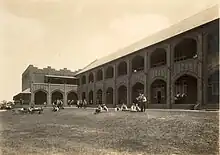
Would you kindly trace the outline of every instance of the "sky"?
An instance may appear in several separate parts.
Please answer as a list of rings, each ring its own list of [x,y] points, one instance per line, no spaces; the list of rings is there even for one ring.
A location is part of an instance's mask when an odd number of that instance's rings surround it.
[[[149,35],[167,27],[202,10],[211,6],[217,4],[218,0],[162,0],[73,0],[0,0],[0,67],[1,73],[0,88],[0,101],[5,100],[12,100],[14,95],[21,91],[21,76],[23,72],[29,64],[42,68],[49,66],[56,69],[67,68],[74,71],[84,67],[96,59],[107,55],[140,40]]]

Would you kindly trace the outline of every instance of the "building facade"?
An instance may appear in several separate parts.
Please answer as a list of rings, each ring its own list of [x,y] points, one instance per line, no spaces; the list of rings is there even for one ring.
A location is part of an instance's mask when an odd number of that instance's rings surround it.
[[[219,26],[218,7],[213,7],[183,21],[157,33],[116,53],[97,60],[77,73],[76,76],[80,79],[80,83],[78,87],[78,98],[85,99],[92,104],[99,102],[103,102],[111,106],[124,102],[129,106],[135,99],[139,91],[142,91],[147,97],[149,101],[148,108],[190,108],[197,104],[203,107],[218,107],[219,101]],[[178,93],[187,95],[181,103],[175,103],[175,97]]]
[[[14,96],[14,100],[20,100],[20,99],[24,100],[24,104],[30,104],[41,105],[45,102],[49,104],[51,104],[54,100],[58,99],[62,99],[64,102],[64,104],[67,104],[67,100],[78,100],[77,91],[78,80],[74,77],[74,76],[76,72],[73,72],[65,68],[60,70],[56,70],[50,67],[40,69],[31,65],[29,65],[22,75],[22,92]]]

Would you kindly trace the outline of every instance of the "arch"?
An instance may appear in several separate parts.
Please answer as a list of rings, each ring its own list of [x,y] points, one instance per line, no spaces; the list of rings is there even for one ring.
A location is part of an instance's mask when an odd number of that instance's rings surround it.
[[[208,86],[207,90],[208,88],[207,94],[208,92],[207,96],[208,94],[208,103],[211,104],[218,104],[219,102],[219,70],[215,70],[212,74],[209,75],[208,80]]]
[[[119,63],[117,67],[117,75],[120,76],[127,75],[127,63],[124,61],[123,61]]]
[[[93,73],[90,73],[89,76],[89,83],[93,83],[94,81],[94,77]]]
[[[57,99],[62,100],[63,100],[63,93],[61,91],[57,90],[56,90],[51,93],[52,95],[51,94],[52,100],[51,101],[53,102],[57,100]]]
[[[132,72],[134,72],[143,71],[144,69],[144,57],[139,55],[135,56],[132,60]]]
[[[106,93],[106,104],[113,104],[113,88],[112,87],[108,87]]]
[[[127,87],[125,85],[121,85],[118,89],[117,94],[118,92],[118,102],[117,100],[118,103],[116,104],[122,104],[123,103],[127,104]]]
[[[166,104],[166,95],[167,97],[166,93],[167,95],[166,90],[166,81],[165,81],[161,79],[155,79],[152,83],[150,88],[150,92],[151,96],[150,94],[151,102],[153,104]]]
[[[68,102],[66,103],[72,103],[73,104],[77,103],[78,97],[77,93],[73,91],[71,91],[67,93],[67,100]]]
[[[106,70],[105,78],[107,79],[112,78],[113,78],[114,74],[114,68],[112,66],[108,66]]]
[[[45,101],[46,103],[47,101],[47,93],[45,91],[39,90],[35,92],[34,95],[34,104],[39,105],[43,105]]]
[[[161,66],[166,65],[167,61],[166,63],[166,50],[162,48],[158,48],[156,49],[151,53],[150,58],[150,67],[153,68],[153,67],[157,67]]]
[[[94,102],[93,96],[93,92],[92,89],[89,93],[89,104],[93,104]]]
[[[139,93],[144,93],[144,84],[143,84],[139,82],[138,82],[134,84],[132,88],[132,102],[135,102],[137,97],[138,97]]]
[[[86,99],[86,93],[84,92],[82,92],[82,97],[81,95],[82,99],[82,100]]]
[[[86,77],[87,76],[83,75],[81,81],[82,84],[86,84]]]
[[[176,62],[189,59],[196,58],[197,58],[197,41],[195,39],[191,38],[186,38],[182,39],[178,44],[177,43],[174,49],[174,61]]]
[[[190,71],[183,71],[179,73],[175,75],[175,76],[172,81],[173,81],[173,83],[179,78],[184,75],[192,76],[193,77],[197,79],[198,77],[199,76],[195,73]]]
[[[102,69],[99,69],[97,72],[97,81],[99,81],[103,80],[103,73]]]
[[[176,98],[175,103],[178,104],[196,104],[197,102],[197,78],[196,78],[193,76],[185,74],[184,74],[180,76],[175,80],[174,87],[174,95]],[[179,96],[181,97],[178,97]]]
[[[96,103],[98,104],[102,104],[102,97],[103,93],[101,89],[99,89],[96,93]]]

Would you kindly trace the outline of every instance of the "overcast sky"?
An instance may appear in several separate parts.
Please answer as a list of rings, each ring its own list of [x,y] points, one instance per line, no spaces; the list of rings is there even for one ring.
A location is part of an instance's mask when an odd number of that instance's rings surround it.
[[[31,64],[41,68],[51,66],[56,69],[65,68],[76,70],[85,66],[96,58],[100,58],[141,39],[176,22],[200,11],[217,3],[217,0],[0,0],[0,21],[1,25],[0,34],[0,61],[1,77],[0,84],[1,88],[0,93],[0,100],[12,100],[13,95],[21,91],[21,75],[28,65]]]

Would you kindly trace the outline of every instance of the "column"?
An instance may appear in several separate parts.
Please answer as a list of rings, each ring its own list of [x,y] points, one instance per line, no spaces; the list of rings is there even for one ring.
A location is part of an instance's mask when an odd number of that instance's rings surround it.
[[[132,66],[130,58],[128,61],[127,59],[127,105],[131,105],[132,103],[132,95],[131,82],[130,83],[131,79],[132,71]]]
[[[166,51],[166,58],[168,70],[167,71],[167,78],[166,91],[165,89],[166,93],[166,99],[167,109],[171,109],[171,84],[172,86],[171,79],[171,45],[169,44]]]
[[[202,75],[203,69],[202,71],[203,66],[202,68],[202,61],[203,63],[202,59],[203,59],[202,55],[203,51],[202,44],[202,36],[200,33],[198,36],[197,48],[198,50],[197,49],[198,57],[198,76],[199,78],[197,80],[197,103],[200,104],[200,108],[203,100],[202,93],[203,95],[203,81],[202,77],[203,79]]]
[[[207,52],[208,46],[207,48],[208,42],[208,34],[204,34],[206,35],[203,35],[203,39],[201,40],[203,40],[202,45],[203,49],[202,52],[204,56],[202,59],[203,61],[203,69],[204,67],[203,74],[203,100],[202,105],[206,105],[208,102],[208,91],[207,93],[208,89],[208,69],[206,64],[208,64],[207,59]]]
[[[170,58],[170,62],[169,75],[170,76],[169,80],[170,86],[170,91],[169,89],[170,93],[170,97],[169,95],[170,99],[170,107],[172,110],[172,105],[175,104],[175,96],[174,98],[175,94],[175,81],[172,81],[173,72],[174,60],[174,51],[175,53],[174,48],[174,47],[171,43],[170,46],[170,53],[168,54]]]
[[[34,93],[33,88],[34,86],[32,82],[31,84],[31,102],[28,104],[31,104],[29,105],[34,104],[34,94],[33,91]]]
[[[50,84],[48,84],[48,88],[47,101],[47,105],[51,105],[52,104],[51,101],[51,93]]]
[[[116,105],[117,103],[117,96],[116,98],[117,90],[116,84],[117,74],[117,66],[115,63],[113,67],[114,67],[114,72],[113,83],[114,81],[113,88],[113,105]]]
[[[64,97],[64,106],[67,105],[67,95],[66,88],[66,84],[64,84],[64,95],[63,93]]]
[[[144,71],[145,75],[144,90],[144,94],[145,94],[148,101],[146,105],[146,108],[148,108],[149,100],[150,100],[148,87],[149,87],[148,80],[148,76],[149,66],[149,62],[148,53],[150,52],[146,51],[145,54],[145,70]]]

